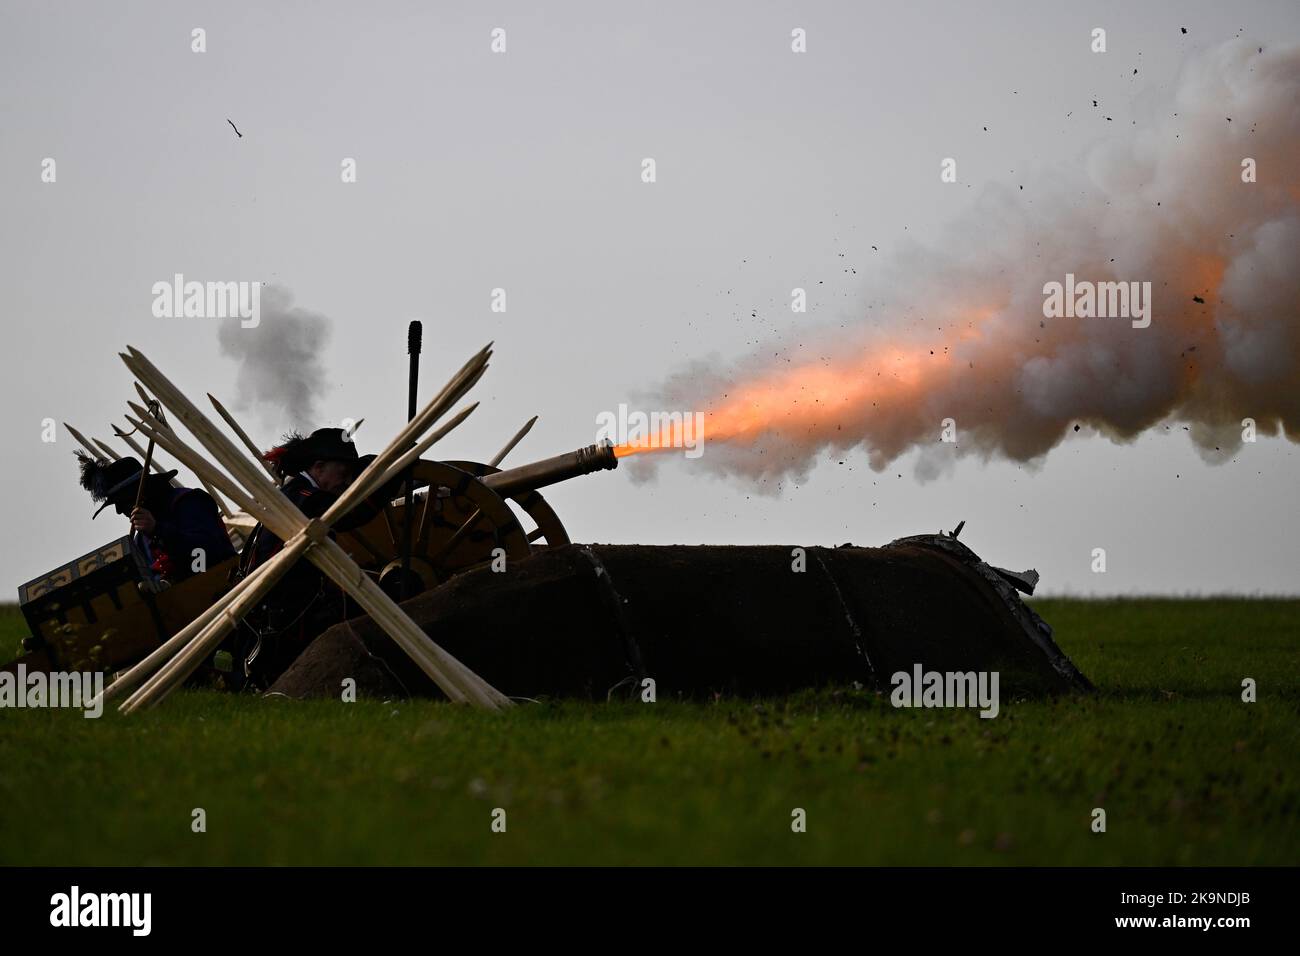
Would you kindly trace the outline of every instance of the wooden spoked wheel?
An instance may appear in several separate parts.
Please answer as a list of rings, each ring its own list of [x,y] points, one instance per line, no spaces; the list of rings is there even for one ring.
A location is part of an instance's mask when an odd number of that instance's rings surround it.
[[[421,460],[412,468],[416,488],[412,511],[411,575],[405,592],[409,597],[464,570],[490,561],[502,551],[507,562],[525,558],[536,548],[569,542],[562,524],[545,500],[533,490],[511,498],[533,526],[527,531],[509,502],[478,479],[500,470],[478,462],[446,462]],[[337,541],[366,571],[377,574],[387,590],[400,576],[400,546],[405,530],[405,502],[399,497],[385,505],[382,512],[362,527],[338,533]]]
[[[530,490],[520,494],[511,496],[507,499],[519,507],[531,520],[533,528],[525,533],[534,550],[542,547],[553,547],[570,543],[566,530],[555,512],[538,491]],[[489,464],[469,461],[453,461],[448,463],[478,478],[482,478],[502,470]]]

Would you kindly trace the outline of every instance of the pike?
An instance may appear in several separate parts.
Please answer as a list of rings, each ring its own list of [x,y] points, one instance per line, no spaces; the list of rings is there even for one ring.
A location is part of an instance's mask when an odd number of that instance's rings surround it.
[[[312,542],[311,532],[305,529],[287,542],[284,548],[255,573],[249,576],[198,619],[164,645],[178,651],[120,707],[124,713],[132,713],[138,708],[156,703],[172,688],[180,684],[212,653],[225,637],[283,576]],[[132,681],[138,680],[143,674],[134,674]]]
[[[113,461],[120,460],[121,456],[113,449],[104,442],[98,439],[93,439],[94,444],[98,447],[104,456]],[[173,485],[176,481],[173,479]]]
[[[199,480],[205,490],[214,501],[222,512],[228,518],[233,517],[233,512],[229,506],[211,485],[200,477]],[[138,444],[130,438],[129,434],[121,431],[116,425],[113,426],[114,433],[138,454],[143,454]],[[147,407],[152,400],[139,383],[135,381],[134,386]],[[172,479],[171,484],[175,487],[180,486],[176,480]],[[159,472],[164,470],[158,467]]]
[[[480,404],[476,402],[461,410],[446,423],[408,451],[385,471],[376,484],[379,488],[389,483],[417,461],[425,451],[464,421]]]
[[[265,576],[259,580],[255,591],[231,613],[225,613],[245,587],[251,588],[252,575],[205,614],[200,621],[194,623],[170,643],[175,647],[181,645],[193,635],[193,641],[197,645],[193,653],[186,655],[185,659],[165,674],[158,675],[158,680],[149,687],[144,688],[121,708],[126,712],[131,712],[139,707],[154,703],[185,679],[205,656],[204,652],[216,646],[226,631],[236,623],[239,616],[256,603],[257,598],[273,585],[275,580],[290,566],[291,560],[277,563],[267,562]],[[427,674],[431,669],[443,666],[435,658],[412,656]],[[356,569],[357,575],[361,578],[359,585],[363,591],[376,587]],[[461,701],[465,699],[465,692],[450,691],[444,685],[444,690],[452,700]],[[291,539],[281,553],[294,552],[300,547],[306,547],[296,543]],[[378,611],[372,614],[392,634],[391,627],[402,625],[390,623],[386,625],[379,615],[384,612]],[[128,684],[138,681],[144,673],[128,674]],[[370,610],[370,606],[362,596],[354,594],[360,604]],[[393,635],[398,644],[407,650],[407,642]],[[147,666],[154,666],[157,662],[157,657],[153,655]],[[442,682],[430,672],[430,677],[443,686]],[[324,542],[337,549],[333,542],[326,538]],[[149,667],[141,667],[139,671],[145,671]],[[195,455],[195,464],[201,460]],[[194,454],[187,449],[185,454]],[[420,632],[425,641],[429,640]],[[350,559],[344,559],[351,565]]]
[[[64,421],[63,425],[79,444],[93,457],[98,458],[100,454],[92,443],[81,433],[75,428]]]
[[[157,648],[144,659],[122,674],[99,694],[92,703],[96,706],[109,701],[139,686],[146,678],[187,646],[190,641],[227,610],[237,596],[235,588],[217,600],[195,619]],[[246,577],[245,582],[264,575],[274,562],[268,562],[255,569]],[[273,578],[278,579],[281,575],[276,573]],[[267,582],[267,588],[275,582]]]
[[[204,627],[200,626],[215,623],[219,625],[221,621],[214,621],[218,614],[223,610],[225,605],[234,600],[237,595],[233,591],[218,603],[222,607],[214,607],[209,614],[203,616],[204,620],[200,621],[197,625],[192,624],[191,627],[186,629],[185,639],[189,639],[192,637],[197,640],[203,638],[205,639],[205,646],[215,646],[219,641],[219,636],[210,631],[205,634],[201,633]],[[177,442],[172,453],[198,472],[207,468],[216,480],[225,482],[229,482],[229,479],[222,476],[199,456],[172,435],[167,440]],[[247,511],[256,516],[275,531],[277,526],[271,522],[276,520],[271,516],[269,512],[263,510],[251,498],[242,495],[240,491],[231,487],[232,496],[238,500],[243,497],[242,503]],[[435,659],[431,661],[427,655],[422,658],[416,657],[413,653],[413,658],[439,686],[443,685],[433,673],[429,673],[431,667],[435,669],[444,666]],[[132,711],[136,707],[146,703],[154,702],[171,689],[176,684],[164,682],[165,686],[161,694],[157,695],[151,692],[150,694],[133,702],[131,707]],[[177,683],[184,680],[188,673],[173,671],[169,676],[169,680],[173,680]],[[360,570],[356,568],[357,574],[356,576],[361,578],[360,585],[364,590],[367,585],[373,587],[373,585],[369,580],[360,574]],[[444,686],[443,691],[447,692],[449,697],[454,700],[460,700],[464,699],[464,692],[456,693],[448,691]],[[277,577],[289,566],[286,564],[278,566],[274,573]],[[263,592],[273,584],[274,580],[268,580],[261,583],[265,586],[258,589]],[[395,637],[396,642],[406,650],[411,653],[407,646],[407,642],[399,638]],[[130,675],[132,682],[136,682],[144,676],[144,673]],[[292,512],[297,512],[287,501],[281,498],[283,505]],[[236,587],[236,592],[249,582],[252,576]],[[149,661],[149,667],[142,667],[141,671],[147,670],[151,667],[156,665],[156,661]],[[183,644],[183,641],[177,639],[172,646],[177,647]],[[202,658],[200,657],[193,660],[195,667]],[[164,443],[164,438],[160,433],[159,438],[160,443]],[[358,603],[362,603],[363,607],[367,604],[358,597]],[[232,619],[230,622],[230,627],[236,622]],[[210,639],[217,636],[217,641],[215,642]],[[350,559],[347,559],[349,564],[351,564]],[[327,542],[332,545],[332,541]],[[355,569],[355,564],[351,566]],[[301,513],[298,514],[301,519]],[[392,636],[391,630],[389,635]],[[333,547],[337,548],[337,544]],[[377,616],[376,620],[380,620]],[[424,638],[427,642],[427,637]],[[420,633],[423,638],[422,632]]]
[[[166,424],[141,429],[162,444],[164,434],[172,454],[192,469],[217,483],[287,544],[266,566],[267,571],[247,577],[207,614],[208,622],[195,629],[187,644],[120,708],[127,713],[155,704],[186,679],[222,637],[290,565],[301,556],[311,561],[353,598],[451,699],[489,709],[507,708],[512,702],[431,640],[328,536],[331,524],[378,488],[395,464],[401,465],[407,446],[437,421],[485,373],[491,345],[477,353],[376,458],[322,518],[309,520],[288,502],[266,475],[232,443],[139,351],[130,347],[120,356],[129,369],[166,405],[229,474],[222,473],[189,447]]]
[[[233,517],[234,513],[230,506],[211,484],[202,478],[196,475],[199,482],[218,507],[227,518]],[[121,431],[117,426],[113,426],[114,433],[125,443],[136,452],[140,454],[140,447],[128,434]],[[179,487],[179,482],[173,478],[170,483],[175,487]],[[155,462],[155,470],[161,471],[165,470]]]
[[[488,463],[493,467],[499,466],[501,462],[509,453],[531,430],[539,419],[539,415],[533,415]]]
[[[412,440],[422,434],[474,385],[485,373],[491,353],[491,343],[469,360],[430,402],[367,467],[323,516],[322,521],[329,525],[388,481],[390,477],[388,470]]]
[[[65,423],[65,426],[85,448],[97,457],[102,454],[115,461],[122,457],[108,444],[98,439],[94,439],[94,447],[75,429]],[[233,513],[227,503],[207,482],[200,478],[200,482],[226,517],[232,517]],[[130,436],[115,426],[112,426],[115,436],[122,440],[132,450],[143,457],[146,453]],[[153,470],[160,475],[168,470],[155,459],[152,463]],[[169,480],[171,487],[180,487],[179,481],[174,477]]]
[[[248,514],[260,521],[268,513],[266,509],[251,498],[226,475],[200,457],[187,458],[187,451],[178,437],[168,429],[162,428],[155,429],[144,422],[144,410],[134,403],[127,403],[140,418],[126,416],[128,423],[143,433],[156,439],[161,446],[206,481],[218,488]]]
[[[120,460],[121,456],[108,444],[96,438],[92,440],[111,461]],[[133,442],[129,437],[113,426],[115,434],[127,444],[132,449],[143,455],[137,443]],[[165,474],[167,469],[154,459],[152,466],[154,471],[159,474]],[[175,477],[168,479],[171,487],[179,487],[179,483]]]
[[[263,453],[218,399],[208,392],[207,397],[215,409],[241,440],[256,459],[272,477],[276,477],[274,470],[269,462],[263,457]]]
[[[133,525],[136,511],[140,510],[142,505],[146,481],[153,459],[153,454],[156,442],[151,438],[148,445],[137,488],[135,501],[129,516]],[[161,406],[155,401],[148,406],[150,412],[155,419],[162,421]]]

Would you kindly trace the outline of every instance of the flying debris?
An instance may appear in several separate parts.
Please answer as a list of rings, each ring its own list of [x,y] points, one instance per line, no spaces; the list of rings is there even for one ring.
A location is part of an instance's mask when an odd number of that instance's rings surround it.
[[[4,673],[95,670],[112,676],[96,703],[122,698],[125,714],[154,706],[189,679],[238,690],[249,682],[289,698],[337,693],[340,670],[365,694],[440,697],[489,709],[511,707],[511,698],[566,695],[606,698],[618,688],[637,689],[647,675],[673,695],[779,693],[837,683],[888,687],[890,675],[925,655],[928,665],[951,671],[1000,672],[1006,689],[1023,696],[1089,690],[1091,685],[1053,641],[1051,629],[1015,592],[1032,593],[1038,575],[990,566],[957,540],[965,522],[952,531],[897,540],[884,548],[575,546],[539,489],[619,466],[620,457],[640,449],[603,443],[502,471],[498,464],[535,422],[531,418],[489,463],[420,457],[473,411],[477,402],[433,427],[485,373],[491,345],[476,354],[377,456],[373,456],[321,516],[308,519],[261,467],[266,458],[230,412],[212,395],[211,405],[244,447],[230,440],[143,354],[131,348],[121,356],[130,370],[186,427],[208,455],[189,445],[156,410],[129,401],[131,425],[242,509],[227,519],[227,531],[259,521],[285,544],[268,560],[238,575],[234,555],[176,584],[155,579],[131,536],[125,536],[19,587],[19,603],[31,634]],[[291,569],[307,561],[352,598],[351,612],[323,620],[299,635],[301,654],[261,675],[252,667],[265,632],[249,620]],[[800,551],[810,573],[790,575],[790,556]],[[342,524],[363,502],[374,515]]]
[[[1294,308],[1300,234],[1300,192],[1279,186],[1253,193],[1249,204],[1206,196],[1204,169],[1237,167],[1242,147],[1224,132],[1225,89],[1233,112],[1257,119],[1271,156],[1300,152],[1300,47],[1271,50],[1261,58],[1237,40],[1193,58],[1169,98],[1178,110],[1143,130],[1118,130],[1081,159],[1074,182],[1029,206],[1010,185],[988,194],[948,229],[943,242],[927,249],[910,242],[874,281],[870,304],[853,320],[801,327],[734,360],[700,359],[670,374],[644,398],[644,407],[701,409],[708,454],[681,467],[763,484],[807,477],[820,462],[860,448],[877,472],[911,451],[921,481],[942,474],[931,427],[952,409],[966,410],[961,454],[1030,462],[1049,453],[1079,420],[1114,438],[1131,439],[1175,415],[1195,424],[1190,439],[1212,462],[1241,443],[1238,421],[1247,416],[1275,421],[1292,441],[1300,434],[1300,411],[1291,385],[1300,375],[1300,312]],[[1136,278],[1129,263],[1141,263],[1141,278],[1157,291],[1151,328],[1137,333],[1125,322],[1044,317],[1046,286],[1083,273],[1094,289],[1119,289]],[[629,461],[634,474],[647,479],[669,454],[658,452]],[[1114,174],[1146,149],[1149,174],[1136,178]],[[1215,359],[1188,363],[1179,353],[1190,342]],[[1133,298],[1112,315],[1133,319]],[[1132,214],[1151,205],[1160,209],[1159,218]],[[1122,257],[1112,251],[1122,235]]]

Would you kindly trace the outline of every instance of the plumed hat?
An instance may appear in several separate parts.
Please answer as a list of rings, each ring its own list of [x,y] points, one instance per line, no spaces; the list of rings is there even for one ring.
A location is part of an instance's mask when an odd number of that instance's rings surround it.
[[[93,500],[102,503],[92,516],[96,517],[108,505],[134,499],[134,491],[138,485],[143,467],[135,457],[127,457],[112,461],[93,457],[79,450],[76,454],[80,467],[80,482],[83,488],[90,492]],[[158,475],[160,479],[169,480],[178,473],[174,470]]]
[[[306,436],[296,433],[287,434],[278,446],[265,453],[263,457],[270,462],[281,478],[303,471],[317,461],[340,461],[354,463],[360,459],[354,443],[346,437],[343,428],[321,428]]]

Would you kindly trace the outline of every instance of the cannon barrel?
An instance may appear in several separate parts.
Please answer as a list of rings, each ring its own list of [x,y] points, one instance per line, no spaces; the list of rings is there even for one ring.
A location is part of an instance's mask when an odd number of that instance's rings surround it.
[[[524,491],[537,489],[596,471],[617,468],[618,461],[611,444],[603,443],[589,446],[570,452],[485,476],[481,482],[506,498]]]

